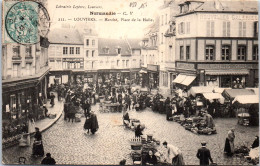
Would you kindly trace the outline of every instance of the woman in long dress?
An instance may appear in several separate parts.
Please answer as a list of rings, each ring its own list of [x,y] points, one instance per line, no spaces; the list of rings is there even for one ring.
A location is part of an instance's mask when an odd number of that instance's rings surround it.
[[[35,127],[36,132],[34,136],[35,141],[34,139],[33,149],[33,153],[32,155],[37,157],[39,156],[43,157],[44,155],[44,150],[42,140],[42,135],[39,130],[40,129],[36,127],[36,129]]]
[[[234,128],[232,129],[228,132],[228,135],[226,139],[224,151],[228,156],[232,156],[234,153],[235,146],[234,145],[235,134],[234,133]]]

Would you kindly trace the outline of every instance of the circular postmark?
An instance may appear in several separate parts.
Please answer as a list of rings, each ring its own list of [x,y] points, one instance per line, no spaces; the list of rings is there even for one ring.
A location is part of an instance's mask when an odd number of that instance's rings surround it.
[[[14,4],[8,11],[5,18],[5,28],[10,38],[14,41],[21,44],[34,44],[40,42],[40,37],[46,37],[49,31],[50,25],[50,20],[49,15],[46,9],[41,3],[30,1],[22,1],[24,2],[19,2]]]

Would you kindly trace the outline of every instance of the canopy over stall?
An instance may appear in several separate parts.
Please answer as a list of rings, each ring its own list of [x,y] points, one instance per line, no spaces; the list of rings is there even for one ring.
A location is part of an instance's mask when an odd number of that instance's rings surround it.
[[[246,95],[255,95],[254,91],[250,89],[225,89],[222,94],[224,97],[229,99],[232,100],[237,96],[241,95],[245,96]]]
[[[214,99],[218,99],[219,100],[221,104],[223,104],[225,99],[224,98],[220,93],[203,93],[203,96],[207,99],[212,102]]]
[[[259,96],[257,95],[239,95],[237,96],[236,96],[232,102],[232,104],[237,103],[245,105],[246,104],[255,104],[259,103]]]
[[[247,88],[245,89],[250,89],[254,91],[256,95],[259,95],[259,88]]]
[[[196,94],[211,93],[213,92],[214,87],[199,86],[195,87],[196,86],[190,88],[192,89],[189,90],[189,94],[195,96],[196,96]]]

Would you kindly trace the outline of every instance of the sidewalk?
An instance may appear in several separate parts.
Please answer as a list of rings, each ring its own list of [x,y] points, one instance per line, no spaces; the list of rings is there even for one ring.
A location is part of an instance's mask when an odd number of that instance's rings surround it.
[[[46,118],[42,120],[40,120],[35,122],[35,126],[39,128],[41,132],[42,132],[46,130],[52,126],[61,116],[63,111],[63,101],[58,101],[58,98],[56,93],[54,93],[55,97],[55,103],[54,107],[51,107],[50,102],[50,100],[48,100],[46,106],[48,110],[48,114],[56,114],[56,118],[54,119]]]

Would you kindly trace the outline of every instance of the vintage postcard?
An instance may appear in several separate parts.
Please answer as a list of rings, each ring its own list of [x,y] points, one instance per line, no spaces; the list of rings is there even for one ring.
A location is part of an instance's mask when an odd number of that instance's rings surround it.
[[[3,0],[2,5],[2,144],[2,164],[56,165],[255,165],[259,164],[259,73],[258,36],[258,0],[82,0]]]

